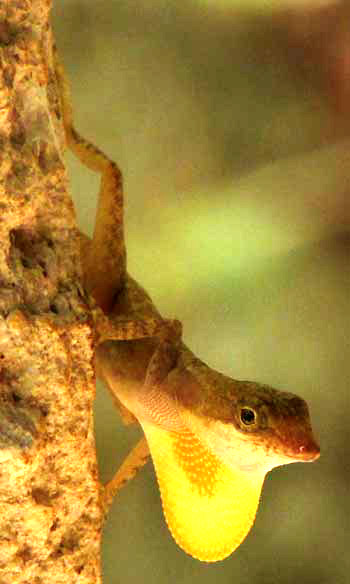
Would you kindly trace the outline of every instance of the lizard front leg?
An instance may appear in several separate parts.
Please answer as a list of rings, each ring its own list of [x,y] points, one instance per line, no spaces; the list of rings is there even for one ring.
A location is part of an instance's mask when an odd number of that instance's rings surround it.
[[[101,502],[104,513],[107,514],[116,494],[122,487],[126,485],[148,461],[150,453],[146,438],[143,436],[125,459],[111,480],[106,483],[102,489],[102,498]]]
[[[97,349],[96,357],[101,374],[112,394],[122,406],[132,412],[139,421],[144,421],[174,430],[178,429],[181,424],[174,411],[172,400],[165,394],[160,391],[159,387],[176,364],[181,337],[182,329],[180,322],[168,320],[156,322],[154,318],[148,321],[120,321],[120,329],[115,325],[109,328],[109,336],[116,340],[138,340],[157,335],[156,347],[148,363],[143,384],[130,384],[124,379],[119,382],[116,373],[116,366],[117,360],[112,352],[116,345],[112,343],[101,343]],[[105,485],[102,495],[102,504],[106,514],[115,495],[137,472],[146,462],[150,453],[145,437],[143,437],[124,461],[112,479]]]
[[[171,421],[163,420],[157,420],[160,399],[164,401],[164,406],[169,397],[165,395],[159,398],[159,388],[170,372],[176,365],[181,343],[182,326],[178,320],[159,320],[151,319],[146,321],[122,320],[113,322],[104,334],[115,342],[101,342],[96,349],[96,360],[98,373],[106,382],[112,394],[140,420],[146,419],[156,423],[164,423],[171,427]],[[143,378],[133,379],[122,370],[119,357],[120,345],[114,341],[139,341],[143,339],[153,339],[154,343],[151,349],[145,344],[138,347],[138,360],[145,363],[141,368]],[[157,408],[152,407],[157,395]]]

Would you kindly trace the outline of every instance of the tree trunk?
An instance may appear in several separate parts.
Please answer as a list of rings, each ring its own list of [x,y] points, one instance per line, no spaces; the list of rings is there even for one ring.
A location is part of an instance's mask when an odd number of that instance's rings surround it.
[[[93,340],[88,306],[80,287],[79,242],[73,207],[67,191],[67,181],[63,158],[63,132],[52,57],[52,33],[49,22],[50,0],[4,0],[0,5],[0,413],[0,584],[15,583],[38,584],[42,582],[92,584],[100,582],[100,561],[99,552],[102,515],[99,503],[99,489],[93,432],[92,406],[94,397]]]

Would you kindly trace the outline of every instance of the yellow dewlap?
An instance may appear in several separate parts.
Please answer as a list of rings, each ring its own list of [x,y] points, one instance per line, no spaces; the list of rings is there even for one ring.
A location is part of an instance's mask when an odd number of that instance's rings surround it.
[[[165,517],[170,530],[175,540],[182,549],[199,560],[210,562],[224,559],[234,551],[247,535],[254,521],[264,477],[263,475],[231,470],[212,454],[194,434],[187,429],[182,434],[170,432],[152,425],[142,424],[147,439],[155,468],[159,485]]]

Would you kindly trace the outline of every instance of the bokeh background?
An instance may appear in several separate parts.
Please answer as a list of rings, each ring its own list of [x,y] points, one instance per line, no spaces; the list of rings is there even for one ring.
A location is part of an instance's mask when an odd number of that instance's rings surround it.
[[[57,43],[73,86],[76,127],[119,162],[125,176],[127,241],[130,272],[145,286],[164,315],[183,320],[185,341],[206,363],[234,377],[256,380],[300,394],[308,401],[323,455],[315,464],[297,464],[275,469],[267,478],[255,526],[243,544],[228,560],[212,565],[202,564],[185,555],[173,542],[162,516],[160,501],[151,464],[115,499],[104,533],[104,584],[156,582],[162,583],[203,584],[348,584],[350,571],[350,432],[349,428],[350,318],[349,222],[350,218],[350,40],[348,3],[314,0],[217,0],[56,0],[53,12]],[[109,479],[139,435],[139,429],[122,427],[106,390],[100,385],[96,402],[96,430],[101,479]],[[80,228],[92,233],[99,179],[67,156]]]

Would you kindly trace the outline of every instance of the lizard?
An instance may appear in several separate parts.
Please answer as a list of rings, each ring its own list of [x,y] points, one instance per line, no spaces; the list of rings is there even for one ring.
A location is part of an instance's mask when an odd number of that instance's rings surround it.
[[[194,355],[182,340],[182,326],[178,320],[162,318],[148,294],[127,272],[123,216],[124,192],[121,172],[116,163],[76,131],[74,126],[69,85],[62,66],[56,55],[56,73],[67,145],[83,164],[102,175],[93,238],[81,235],[82,261],[85,287],[92,299],[96,338],[96,373],[107,385],[124,421],[137,421],[145,434],[121,466],[112,480],[101,488],[103,509],[107,511],[115,494],[147,460],[150,452],[158,481],[165,518],[173,538],[185,552],[202,561],[213,562],[226,558],[242,543],[253,525],[265,476],[274,467],[290,463],[314,461],[319,457],[320,450],[313,434],[308,407],[303,399],[291,393],[277,390],[257,382],[233,379],[212,369]]]

